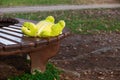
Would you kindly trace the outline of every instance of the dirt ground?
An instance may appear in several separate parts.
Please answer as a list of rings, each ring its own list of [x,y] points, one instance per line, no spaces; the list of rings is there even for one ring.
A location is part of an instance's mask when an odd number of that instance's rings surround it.
[[[80,4],[109,4],[120,3],[120,0],[72,0],[73,3]]]
[[[120,1],[118,0],[90,0],[95,2],[94,3],[102,4],[103,3],[111,4],[112,3],[120,3]]]
[[[62,41],[61,46],[59,53],[55,57],[50,60],[50,62],[54,63],[56,66],[64,70],[64,72],[61,76],[61,80],[119,80],[120,78],[120,43],[120,34],[119,32],[115,32],[109,33],[101,32],[103,33],[97,34],[82,35],[74,34],[67,38]],[[0,80],[6,80],[5,78],[9,76],[17,75],[21,74],[25,72],[29,72],[30,68],[30,64],[27,64],[25,59],[19,56],[12,56],[6,57],[2,56],[1,58],[0,56]]]
[[[61,80],[120,80],[120,32],[99,32],[101,33],[93,34],[89,34],[85,35],[79,34],[74,34],[65,39],[61,42],[60,50],[58,54],[53,58],[49,61],[64,71],[65,72],[60,75],[61,76]],[[7,80],[7,77],[17,75],[23,74],[25,72],[30,72],[30,63],[29,65],[25,58],[22,57],[17,55],[18,56],[0,56],[0,80]],[[117,14],[119,13],[118,11]]]
[[[61,45],[61,49],[59,53],[53,60],[55,60],[54,62],[60,67],[65,69],[67,74],[69,74],[69,76],[70,77],[62,75],[64,76],[62,80],[119,80],[120,78],[120,46],[120,33],[115,33],[116,32],[112,33],[103,33],[91,35],[74,35],[64,40]]]

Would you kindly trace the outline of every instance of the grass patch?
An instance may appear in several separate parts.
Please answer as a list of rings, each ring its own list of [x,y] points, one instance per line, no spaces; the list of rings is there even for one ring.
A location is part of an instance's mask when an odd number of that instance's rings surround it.
[[[42,73],[38,71],[33,72],[36,74],[34,74],[26,73],[22,75],[9,78],[8,80],[60,80],[60,73],[63,72],[59,70],[54,66],[50,63],[48,63],[47,66],[47,68],[45,72],[43,73]]]
[[[50,5],[63,4],[86,4],[93,3],[96,1],[94,0],[0,0],[0,6],[4,7],[13,6],[27,6],[25,5],[29,6],[40,5]]]
[[[53,5],[60,4],[70,4],[71,2],[71,0],[0,0],[0,6],[6,7],[9,6],[24,6],[29,5],[27,6],[41,5],[51,5],[55,4]]]
[[[120,12],[120,8],[116,9],[101,9],[85,10],[77,10],[65,11],[61,11],[45,12],[29,13],[24,13],[8,14],[4,16],[9,16],[23,18],[27,19],[40,21],[41,20],[45,18],[49,15],[51,15],[55,17],[56,21],[56,22],[61,19],[64,19],[66,23],[66,27],[70,28],[74,33],[80,33],[84,34],[97,32],[102,31],[120,31],[120,14],[119,16]]]
[[[103,3],[120,3],[120,1],[118,0],[113,0],[112,2],[108,0],[109,1],[103,0],[0,0],[0,6],[2,7],[15,6],[28,6],[41,5],[51,5],[64,4],[79,4],[77,5],[82,4],[90,4]]]

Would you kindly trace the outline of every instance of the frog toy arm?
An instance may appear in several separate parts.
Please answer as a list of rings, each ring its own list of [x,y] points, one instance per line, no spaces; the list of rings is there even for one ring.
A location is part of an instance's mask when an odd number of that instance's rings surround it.
[[[52,37],[60,35],[60,33],[62,33],[63,28],[64,30],[65,24],[64,20],[60,20],[59,22],[55,24],[51,27],[49,32],[45,30],[43,32],[42,30],[41,37]]]
[[[57,36],[61,34],[65,26],[65,21],[64,20],[60,20],[57,24],[53,25],[51,29],[51,36]]]

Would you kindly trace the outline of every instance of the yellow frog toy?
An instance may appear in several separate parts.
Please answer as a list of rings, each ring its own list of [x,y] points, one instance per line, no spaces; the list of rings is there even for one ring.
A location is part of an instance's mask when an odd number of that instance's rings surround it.
[[[29,22],[25,22],[22,27],[21,29],[24,34],[31,37],[52,37],[57,36],[61,34],[63,29],[64,29],[65,25],[65,21],[64,20],[60,20],[59,22],[55,24],[54,22],[55,20],[53,16],[48,16],[46,19],[39,22],[35,25],[34,23]]]

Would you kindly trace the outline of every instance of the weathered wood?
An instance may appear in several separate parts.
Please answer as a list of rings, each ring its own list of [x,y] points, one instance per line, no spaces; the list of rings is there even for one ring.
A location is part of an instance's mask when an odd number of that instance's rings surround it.
[[[60,43],[59,45],[60,40],[61,40],[66,37],[71,33],[65,29],[64,28],[63,33],[56,37],[46,38],[30,37],[24,36],[24,35],[21,31],[22,23],[26,21],[27,21],[29,20],[17,19],[18,20],[9,18],[1,19],[0,17],[0,25],[1,23],[0,30],[0,55],[9,55],[25,53],[30,53],[32,63],[31,66],[31,71],[35,70],[33,69],[39,69],[37,70],[43,71],[45,70],[45,66],[49,58],[50,58],[56,55],[56,54],[59,49],[59,47]]]

